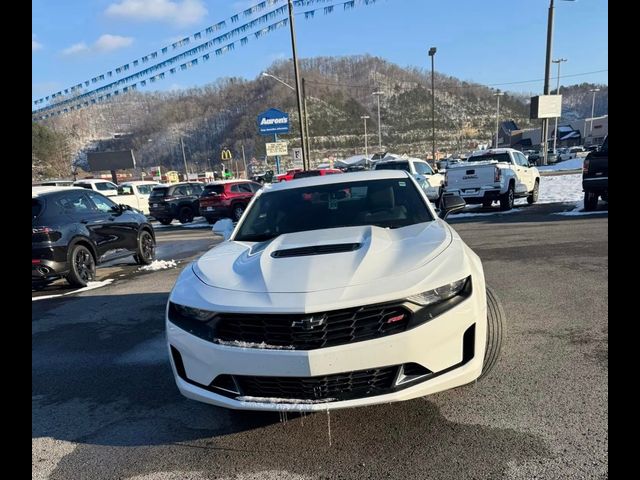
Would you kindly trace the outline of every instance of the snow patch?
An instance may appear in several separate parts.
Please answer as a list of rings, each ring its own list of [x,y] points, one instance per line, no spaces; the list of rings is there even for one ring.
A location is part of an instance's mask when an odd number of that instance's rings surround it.
[[[284,346],[270,345],[265,343],[264,341],[260,343],[240,341],[236,340],[232,341],[228,341],[217,339],[216,342],[221,345],[237,347],[244,348],[272,349],[277,350],[294,350],[295,346]]]
[[[558,171],[569,170],[582,169],[583,163],[584,158],[580,157],[567,160],[555,163],[556,164],[550,165],[537,167],[539,171]]]
[[[572,216],[580,216],[597,214],[608,213],[607,210],[584,211],[582,202],[577,202],[573,210],[562,212],[558,212],[554,213],[555,215]]]
[[[69,295],[78,293],[102,287],[108,285],[113,282],[113,279],[108,279],[103,281],[97,282],[88,282],[87,286],[82,288],[61,294],[35,297],[32,297],[32,301],[54,298]]]
[[[177,262],[174,260],[154,260],[151,264],[140,267],[139,271],[140,270],[145,271],[156,271],[166,269],[173,268],[177,266]]]

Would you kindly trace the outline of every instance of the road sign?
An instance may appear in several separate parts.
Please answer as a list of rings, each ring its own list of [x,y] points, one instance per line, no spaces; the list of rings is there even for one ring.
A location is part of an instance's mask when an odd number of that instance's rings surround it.
[[[302,148],[293,148],[292,151],[292,157],[294,162],[297,162],[302,161]]]
[[[289,115],[286,113],[274,108],[272,108],[257,115],[257,123],[260,135],[270,135],[282,133],[289,133]]]
[[[288,142],[278,142],[266,143],[266,156],[280,156],[287,155],[288,151]]]

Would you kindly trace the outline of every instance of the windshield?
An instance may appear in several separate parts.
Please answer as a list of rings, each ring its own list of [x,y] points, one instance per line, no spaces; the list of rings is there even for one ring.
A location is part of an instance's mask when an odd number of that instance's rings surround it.
[[[224,191],[224,185],[223,185],[217,184],[219,185],[209,185],[205,186],[203,194],[212,194],[210,193],[222,194]]]
[[[403,161],[405,162],[389,162],[379,163],[376,165],[375,170],[401,170],[405,171],[410,172],[409,162]]]
[[[505,153],[492,153],[475,156],[469,157],[466,162],[492,161],[493,159],[494,161],[510,163],[511,162],[509,154],[505,152]]]
[[[368,225],[373,225],[385,228],[397,228],[435,220],[423,199],[410,179],[386,179],[326,184],[264,193],[256,199],[234,239],[240,241],[265,241],[282,234],[322,229]]]
[[[155,187],[152,191],[150,195],[151,198],[161,198],[165,196],[169,189],[169,187]]]
[[[42,203],[39,199],[32,198],[32,220],[36,219],[40,213],[42,209]]]

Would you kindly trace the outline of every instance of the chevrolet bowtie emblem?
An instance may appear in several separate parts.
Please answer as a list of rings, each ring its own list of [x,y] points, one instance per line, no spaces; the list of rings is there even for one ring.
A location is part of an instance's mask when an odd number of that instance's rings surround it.
[[[312,316],[304,318],[300,320],[294,320],[291,326],[301,328],[304,330],[312,330],[317,327],[323,326],[326,322],[327,318],[325,314],[320,316]]]

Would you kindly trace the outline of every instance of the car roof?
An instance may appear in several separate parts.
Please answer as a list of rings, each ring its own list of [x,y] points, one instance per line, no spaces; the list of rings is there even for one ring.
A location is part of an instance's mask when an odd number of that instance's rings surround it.
[[[206,183],[205,186],[212,185],[222,185],[226,184],[243,183],[257,183],[249,179],[236,179],[234,180],[222,180],[211,182]]]
[[[485,155],[498,154],[512,152],[519,152],[518,150],[510,148],[492,148],[494,149],[481,150],[473,152],[471,156],[481,156]]]
[[[66,186],[32,186],[32,199],[42,195],[55,192],[64,191],[69,191],[73,190],[86,191],[86,189],[80,187]]]
[[[332,184],[348,182],[357,182],[369,180],[396,179],[410,178],[410,174],[404,171],[398,170],[371,170],[362,172],[353,172],[324,176],[316,176],[300,178],[290,182],[282,182],[266,185],[262,188],[266,191],[278,191],[296,188],[328,184]]]
[[[110,180],[106,179],[82,179],[75,181],[74,184],[83,184],[81,183],[90,184],[102,182],[114,183]]]
[[[139,180],[137,181],[131,181],[123,182],[119,185],[151,185],[149,184],[156,185],[160,185],[160,183],[155,181],[145,181]]]

